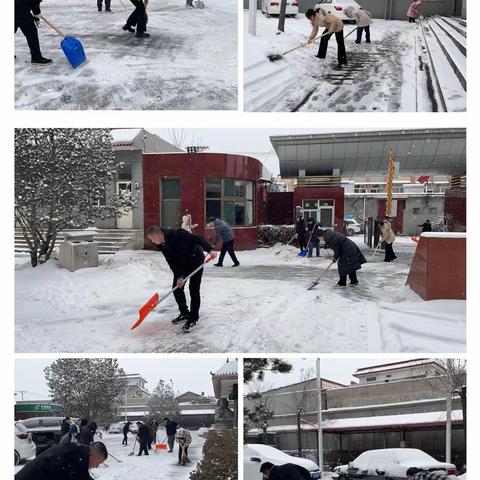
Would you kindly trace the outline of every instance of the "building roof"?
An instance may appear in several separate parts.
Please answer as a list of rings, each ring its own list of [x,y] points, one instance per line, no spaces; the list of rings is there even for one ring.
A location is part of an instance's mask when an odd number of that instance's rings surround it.
[[[441,368],[442,368],[440,364],[433,359],[423,358],[425,359],[415,359],[403,361],[371,366],[367,367],[358,368],[357,371],[352,376],[359,377],[365,375],[369,375],[375,373],[379,373],[389,371],[416,367],[425,365],[434,364]]]
[[[299,177],[299,170],[305,170],[307,176],[324,175],[331,175],[334,169],[339,169],[341,177],[379,175],[384,176],[388,174],[388,165],[387,156],[389,149],[393,150],[395,161],[399,163],[399,173],[403,175],[464,175],[466,171],[466,129],[418,129],[416,130],[395,130],[302,135],[286,135],[269,137],[280,161],[280,172],[282,177]]]
[[[230,360],[232,361],[227,361],[224,365],[213,374],[214,377],[225,376],[237,376],[238,374],[238,361],[236,360]]]
[[[115,150],[140,150],[145,153],[172,153],[183,152],[181,149],[146,130],[142,128],[128,128],[124,129],[111,129],[112,143]]]

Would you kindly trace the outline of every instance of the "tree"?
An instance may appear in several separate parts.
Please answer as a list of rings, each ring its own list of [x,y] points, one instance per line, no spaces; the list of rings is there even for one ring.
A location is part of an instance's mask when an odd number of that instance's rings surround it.
[[[262,392],[270,390],[273,387],[269,384],[265,384],[261,381],[255,379],[248,383],[248,391],[247,398],[256,402],[251,409],[244,407],[244,420],[245,435],[247,434],[249,429],[253,426],[262,430],[263,434],[263,442],[266,443],[266,435],[269,425],[269,420],[273,417],[274,413],[270,406],[269,399],[264,397]]]
[[[277,358],[252,358],[248,359],[244,359],[244,383],[248,383],[254,379],[261,381],[264,379],[264,371],[270,371],[274,373],[289,373],[292,369],[292,365],[285,360]]]
[[[172,384],[168,383],[163,380],[159,380],[148,403],[150,415],[162,419],[166,417],[173,418],[178,417],[179,413],[179,406],[175,396]]]
[[[285,29],[286,8],[287,4],[287,0],[281,0],[280,11],[279,15],[277,31],[277,36],[280,32],[284,33]]]
[[[103,359],[69,358],[55,360],[50,366],[44,368],[45,378],[53,400],[63,406],[64,413],[72,417],[101,418],[107,419],[115,417],[120,400],[125,393],[127,382],[123,369],[119,368],[117,360],[109,358]]]
[[[96,219],[103,219],[125,213],[125,209],[136,206],[138,195],[125,192],[118,194],[108,191],[116,178],[119,170],[123,165],[116,162],[112,146],[112,141],[109,129],[60,129],[56,128],[15,130],[15,223],[21,228],[29,249],[32,267],[45,262],[50,258],[58,233],[64,228],[85,228],[93,225]]]

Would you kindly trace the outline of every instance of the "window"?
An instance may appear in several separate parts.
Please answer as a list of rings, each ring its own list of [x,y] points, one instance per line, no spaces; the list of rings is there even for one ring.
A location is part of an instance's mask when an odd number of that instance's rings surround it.
[[[131,181],[132,179],[132,167],[131,163],[125,163],[119,167],[118,172],[118,180],[127,180]]]
[[[354,186],[354,192],[357,193],[366,193],[366,186],[361,184],[358,184]]]
[[[412,208],[412,214],[415,215],[420,215],[421,213],[421,209],[419,207],[416,207]]]
[[[372,376],[374,377],[368,377],[366,378],[366,382],[371,382],[376,381],[376,376]]]
[[[249,226],[254,224],[254,182],[248,181],[231,179],[207,178],[206,183],[205,199],[206,205],[206,219],[213,217],[221,218],[229,224],[233,226]]]

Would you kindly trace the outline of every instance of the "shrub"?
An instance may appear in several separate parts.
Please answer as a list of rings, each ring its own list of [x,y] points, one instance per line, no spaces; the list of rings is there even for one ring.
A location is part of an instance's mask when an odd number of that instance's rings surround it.
[[[270,247],[278,243],[287,244],[295,234],[295,229],[294,225],[259,225],[258,247]],[[298,245],[297,240],[295,240],[291,243],[294,245]]]

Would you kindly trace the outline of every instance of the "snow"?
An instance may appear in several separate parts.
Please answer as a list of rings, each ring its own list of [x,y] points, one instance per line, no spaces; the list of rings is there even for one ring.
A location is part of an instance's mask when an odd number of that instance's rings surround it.
[[[348,66],[339,70],[336,59],[337,51],[335,38],[330,39],[326,62],[317,59],[318,41],[313,45],[308,45],[284,56],[281,60],[270,62],[266,55],[284,52],[307,41],[311,28],[309,21],[302,15],[286,20],[285,34],[276,35],[278,18],[268,18],[257,11],[257,37],[248,34],[248,11],[244,15],[245,37],[245,96],[244,107],[248,111],[433,111],[431,95],[438,104],[438,94],[428,93],[426,65],[429,61],[425,46],[425,37],[420,34],[420,24],[412,25],[407,22],[376,19],[371,27],[372,43],[355,43],[356,34],[352,33],[345,41]],[[466,110],[465,93],[458,81],[451,80],[453,71],[446,59],[438,68],[445,70],[444,95],[454,110]],[[345,38],[356,26],[351,24],[345,24]]]
[[[71,109],[174,110],[183,109],[190,110],[205,109],[232,110],[237,108],[237,2],[233,0],[206,0],[206,9],[186,9],[184,0],[151,1],[148,7],[149,22],[147,28],[151,38],[137,40],[134,35],[121,29],[134,6],[127,0],[123,0],[127,7],[127,11],[117,2],[112,2],[113,14],[98,13],[94,2],[90,0],[51,0],[42,4],[42,13],[54,23],[82,42],[88,61],[75,70],[71,68],[59,46],[61,38],[44,23],[40,29],[40,41],[43,55],[53,59],[53,63],[45,67],[33,67],[30,63],[30,55],[24,36],[19,31],[15,37],[15,105],[17,109]]]
[[[458,232],[423,232],[422,234],[421,232],[421,237],[436,238],[461,238],[465,239],[467,238],[467,234],[466,233]]]
[[[336,288],[337,274],[334,266],[317,287],[309,292],[305,287],[330,264],[329,250],[321,250],[321,258],[301,258],[294,247],[286,247],[276,256],[280,247],[237,252],[241,267],[232,269],[228,257],[222,269],[207,265],[203,277],[201,319],[190,333],[184,334],[179,326],[170,322],[178,313],[173,296],[168,297],[134,332],[129,329],[138,318],[138,309],[157,291],[162,295],[171,289],[172,275],[161,253],[145,251],[122,251],[113,256],[100,257],[99,267],[82,269],[72,273],[59,267],[55,259],[33,269],[26,259],[16,259],[16,351],[21,352],[232,352],[426,352],[465,352],[465,300],[442,300],[424,301],[405,284],[416,245],[411,242],[395,246],[398,259],[391,263],[384,263],[380,252],[371,260],[371,250],[364,252],[369,261],[358,273],[360,286]],[[361,248],[367,249],[360,238],[355,238]]]
[[[365,368],[360,368],[355,372],[354,376],[366,375],[369,374],[383,372],[393,370],[409,368],[419,366],[426,365],[436,362],[431,359],[417,359],[419,360],[414,360],[402,362],[396,362],[391,364],[387,364]]]
[[[192,442],[189,448],[189,457],[192,463],[185,466],[178,465],[177,443],[174,453],[167,454],[167,450],[151,450],[149,456],[127,455],[132,451],[134,440],[133,434],[129,436],[129,443],[127,447],[122,446],[123,434],[103,434],[101,438],[95,439],[105,443],[108,451],[122,462],[120,463],[110,456],[106,463],[95,469],[90,469],[90,474],[94,479],[105,480],[121,480],[137,478],[145,478],[155,479],[160,477],[172,480],[188,480],[191,471],[195,469],[196,463],[201,460],[203,446],[205,439],[198,435],[197,431],[190,431],[192,438]],[[15,467],[15,473],[22,469],[23,465]],[[158,432],[159,440],[163,439],[162,432]],[[138,454],[138,442],[134,451]]]
[[[219,369],[215,372],[214,376],[236,376],[238,373],[238,362],[237,360],[233,360],[228,362],[227,362]]]
[[[186,409],[188,410],[180,410],[180,414],[183,415],[187,416],[188,415],[196,415],[211,414],[215,414],[215,409],[202,409],[190,410]]]

